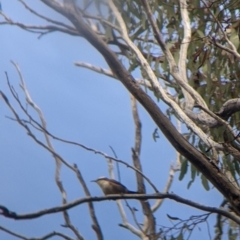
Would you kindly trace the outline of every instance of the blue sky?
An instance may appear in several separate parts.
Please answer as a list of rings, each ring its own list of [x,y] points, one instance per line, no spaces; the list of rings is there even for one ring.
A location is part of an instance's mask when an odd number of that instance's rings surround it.
[[[134,127],[131,113],[130,96],[121,83],[105,76],[74,66],[74,61],[83,61],[107,68],[106,64],[101,56],[83,39],[58,33],[47,34],[39,40],[37,35],[12,26],[1,25],[0,37],[1,41],[0,74],[0,88],[10,100],[11,104],[19,110],[8,89],[4,72],[7,71],[10,80],[23,102],[25,98],[19,86],[20,80],[10,60],[18,63],[23,75],[29,91],[34,101],[43,111],[49,132],[62,138],[79,142],[85,145],[112,155],[109,145],[113,147],[119,158],[131,164],[131,149],[134,145]],[[61,196],[54,181],[55,162],[51,155],[35,143],[17,123],[10,120],[4,116],[13,116],[1,100],[0,111],[0,144],[1,148],[0,169],[0,180],[2,184],[0,195],[0,205],[4,205],[16,213],[27,213],[59,205],[61,204]],[[175,161],[176,153],[161,133],[157,142],[153,141],[152,134],[156,126],[145,111],[139,106],[140,115],[143,126],[142,132],[143,142],[141,157],[144,172],[157,187],[160,191],[164,189],[168,175],[170,164]],[[78,148],[53,141],[54,149],[71,164],[77,163],[93,196],[99,196],[103,194],[96,184],[89,182],[101,176],[108,176],[108,169],[106,160],[102,157]],[[60,225],[64,223],[61,213],[32,220],[16,221],[0,217],[0,225],[28,237],[40,237],[55,230],[68,234],[73,237],[71,232]],[[106,239],[136,239],[132,234],[118,226],[121,221],[116,205],[113,201],[94,203],[99,221]],[[179,173],[177,173],[171,191],[183,197],[211,206],[217,206],[223,198],[213,189],[206,193],[199,181],[193,184],[190,190],[185,189],[190,178],[189,174],[182,182],[177,181]],[[171,225],[165,213],[185,219],[192,215],[204,213],[167,200],[156,214],[157,225]],[[43,24],[43,22],[27,12],[17,0],[1,0],[2,8],[4,13],[14,20],[28,24]],[[82,205],[69,211],[73,223],[86,239],[94,239],[94,234],[92,230],[87,205]],[[75,176],[71,171],[62,167],[62,180],[68,196],[68,202],[85,196]],[[131,170],[120,166],[122,183],[132,190],[136,189],[135,173]],[[58,20],[65,20],[38,1],[25,1],[43,14]],[[196,230],[191,239],[207,239],[206,225],[202,224],[202,231]],[[14,238],[0,230],[0,239],[10,240]],[[131,200],[130,205],[140,207],[137,201]],[[139,210],[138,216],[140,223],[143,218]],[[148,193],[152,192],[151,188],[146,184]],[[43,139],[41,135],[37,133],[38,138]],[[216,219],[212,217],[210,223]]]

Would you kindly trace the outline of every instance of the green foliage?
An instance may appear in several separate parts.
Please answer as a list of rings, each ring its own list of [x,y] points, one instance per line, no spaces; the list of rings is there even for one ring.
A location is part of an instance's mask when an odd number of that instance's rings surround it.
[[[229,228],[228,235],[228,239],[231,240],[236,240],[238,236],[238,233],[232,230],[232,228]]]
[[[188,168],[188,162],[185,158],[181,164],[181,167],[180,171],[179,180],[182,180],[187,172]]]
[[[181,180],[185,177],[187,173],[189,168],[188,169],[189,164],[188,160],[182,157],[181,158],[181,167],[180,171],[179,180]],[[199,175],[199,171],[196,169],[194,165],[190,164],[190,168],[191,172],[190,171],[191,176],[191,180],[189,182],[187,186],[188,190],[191,186],[194,182],[197,174],[198,175]],[[202,174],[201,175],[201,182],[205,190],[209,191],[210,189],[209,183],[206,177]]]
[[[199,174],[199,172],[192,163],[191,165],[191,179],[188,184],[187,187],[189,189],[194,181],[195,181],[196,174]]]
[[[207,178],[202,174],[201,177],[203,187],[204,185],[205,190],[209,191],[210,188],[209,185]]]
[[[187,7],[191,24],[191,30],[192,34],[187,54],[187,72],[190,84],[203,98],[211,111],[218,112],[222,106],[227,100],[239,97],[240,89],[240,62],[235,59],[232,54],[216,46],[213,41],[216,41],[223,46],[229,48],[229,45],[224,37],[224,33],[240,52],[240,16],[236,9],[240,9],[240,1],[223,1],[211,2],[209,10],[202,1],[194,0],[189,2]],[[137,0],[133,1],[127,0],[123,6],[120,4],[127,12],[123,16],[127,25],[129,34],[140,51],[144,53],[156,76],[170,91],[176,93],[178,100],[184,100],[184,96],[181,89],[169,73],[169,66],[164,56],[160,47],[155,40],[146,12],[142,11],[141,2]],[[149,1],[150,6],[156,20],[157,26],[176,62],[179,60],[179,53],[183,36],[183,29],[181,17],[181,10],[179,6],[179,1],[172,0],[168,1]],[[218,159],[219,165],[224,171],[228,171],[237,182],[239,174],[239,164],[238,160],[228,156],[229,152],[224,152]],[[204,126],[200,126],[204,132],[208,132],[211,137],[217,142],[222,143],[229,139],[229,135],[225,126],[210,128]],[[195,167],[188,163],[187,159],[181,159],[181,167],[179,177],[181,181],[187,174],[190,169],[190,180],[186,188],[190,188],[196,179],[199,172]],[[212,161],[212,151],[208,151],[208,148],[196,135],[189,131],[189,141]],[[129,62],[129,71],[132,73],[139,69],[141,73],[143,78],[148,81],[143,69],[140,69],[134,55]],[[240,111],[231,116],[229,123],[232,128],[238,129],[240,121]],[[201,174],[201,181],[204,189],[209,190],[210,188],[207,179]],[[169,119],[175,114],[170,107],[166,112]],[[162,97],[153,92],[157,100]],[[154,131],[153,137],[156,142],[156,131]],[[123,1],[115,1],[119,3]]]
[[[191,22],[191,39],[189,39],[189,45],[186,57],[188,84],[200,94],[210,110],[214,113],[218,113],[224,103],[229,100],[240,97],[240,61],[224,48],[232,49],[225,37],[225,34],[240,53],[240,1],[234,0],[206,1],[192,0],[187,2],[186,8]],[[180,86],[170,74],[169,63],[167,62],[162,50],[155,38],[151,25],[143,6],[141,0],[114,0],[115,3],[125,22],[129,36],[141,52],[148,62],[160,83],[171,93],[172,97],[181,108],[185,100],[183,92]],[[148,1],[151,10],[156,21],[157,27],[163,39],[175,60],[178,64],[180,50],[183,45],[184,30],[179,0],[157,1]],[[186,140],[202,153],[233,181],[238,184],[240,172],[240,160],[230,152],[226,150],[218,152],[208,146],[193,132],[189,129],[184,128]],[[126,66],[131,74],[148,82],[149,80],[144,68],[140,66],[139,61],[134,53],[130,51],[121,37],[121,33],[116,31],[115,38],[105,25],[105,39],[116,40],[125,45],[125,47],[117,45],[120,50],[119,57]],[[207,191],[211,190],[211,185],[204,175],[193,165],[189,163],[189,160],[181,156],[181,166],[179,176],[180,181],[187,177],[190,179],[187,185],[188,190],[197,179],[201,181],[203,188]],[[221,143],[229,144],[234,142],[234,137],[230,134],[226,126],[216,126],[213,128],[196,122],[199,128],[217,143]],[[236,112],[229,117],[223,118],[235,132],[237,135],[240,125],[240,112]],[[155,96],[155,100],[157,105],[161,97],[153,88],[144,86],[143,89],[151,96]],[[166,114],[170,121],[175,120],[173,116],[182,121],[170,106],[166,110]],[[108,8],[109,17],[103,17],[116,26],[119,26],[114,16]],[[235,239],[235,233],[234,227],[230,227],[228,234],[229,239]],[[156,127],[152,135],[155,142],[160,137]],[[184,235],[181,231],[171,239],[183,239]],[[198,114],[201,110],[194,108],[193,113]],[[171,220],[176,221],[175,217],[168,216]],[[240,149],[239,143],[235,149]],[[214,43],[218,43],[221,47]],[[99,14],[103,16],[100,11]]]

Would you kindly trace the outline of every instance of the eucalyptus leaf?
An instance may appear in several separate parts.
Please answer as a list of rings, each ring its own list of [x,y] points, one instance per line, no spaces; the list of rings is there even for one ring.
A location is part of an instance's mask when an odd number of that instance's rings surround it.
[[[202,174],[201,176],[202,184],[205,189],[205,190],[209,191],[210,189],[208,181],[204,175]]]
[[[188,166],[188,162],[186,159],[182,162],[181,166],[179,178],[179,180],[182,180],[187,172]]]

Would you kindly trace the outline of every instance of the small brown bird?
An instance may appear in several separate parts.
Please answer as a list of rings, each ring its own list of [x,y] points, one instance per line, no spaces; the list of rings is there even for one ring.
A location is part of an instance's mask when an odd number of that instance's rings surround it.
[[[128,190],[124,185],[117,181],[112,179],[109,179],[105,177],[101,177],[96,180],[91,181],[94,182],[96,182],[100,187],[105,195],[116,194],[138,194],[138,192]]]

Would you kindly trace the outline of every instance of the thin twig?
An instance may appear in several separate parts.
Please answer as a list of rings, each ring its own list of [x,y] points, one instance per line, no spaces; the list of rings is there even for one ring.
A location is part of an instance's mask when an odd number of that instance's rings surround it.
[[[27,240],[46,240],[56,236],[58,236],[66,240],[73,240],[75,239],[71,238],[68,236],[59,232],[54,231],[54,232],[49,233],[42,237],[30,237],[32,238],[26,237],[24,236],[9,230],[10,229],[5,228],[1,226],[0,225],[0,230],[1,230],[11,235],[20,239]]]
[[[92,227],[96,234],[98,239],[101,240],[103,239],[103,236],[100,225],[99,226],[98,220],[96,216],[94,206],[92,202],[89,202],[88,204],[90,215],[92,219],[93,223]],[[77,168],[77,164],[74,164],[74,166],[76,173],[78,179],[82,186],[86,196],[89,197],[91,197],[90,191],[89,190],[81,173],[78,167]]]
[[[142,172],[142,168],[140,159],[141,145],[142,140],[141,127],[142,126],[138,112],[136,99],[131,95],[131,99],[132,113],[135,126],[135,145],[133,149],[132,150],[132,155],[133,163],[135,168]],[[156,232],[155,228],[156,224],[155,223],[155,219],[151,210],[151,209],[150,205],[148,201],[140,201],[140,202],[142,206],[142,210],[145,216],[145,218],[143,226],[143,231],[146,236],[148,229],[151,236],[155,236]],[[146,191],[143,177],[139,174],[136,171],[137,186],[138,184],[138,191],[141,193],[146,193]]]
[[[21,73],[20,69],[18,65],[12,61],[11,60],[12,63],[15,67],[19,75],[21,83],[21,87],[25,95],[27,103],[36,111],[40,119],[42,129],[47,129],[47,125],[43,114],[41,110],[37,105],[32,99],[27,89],[26,84]],[[67,194],[62,182],[60,174],[61,166],[61,161],[55,153],[53,156],[55,160],[56,165],[55,172],[55,181],[58,188],[61,193],[62,197],[62,203],[65,204],[67,203]],[[63,211],[63,215],[65,220],[65,226],[69,228],[74,232],[78,239],[79,240],[83,240],[83,238],[79,232],[72,224],[69,215],[67,211]],[[48,136],[44,130],[43,132],[47,145],[47,146],[51,151],[52,152],[56,152],[51,142],[49,135]],[[75,171],[73,167],[71,168]]]
[[[62,22],[57,21],[49,18],[40,14],[34,10],[25,3],[25,1],[21,0],[17,0],[20,2],[24,5],[25,8],[33,14],[40,18],[41,18],[47,21],[52,23],[66,28],[72,31],[76,31],[74,27],[68,25]]]

